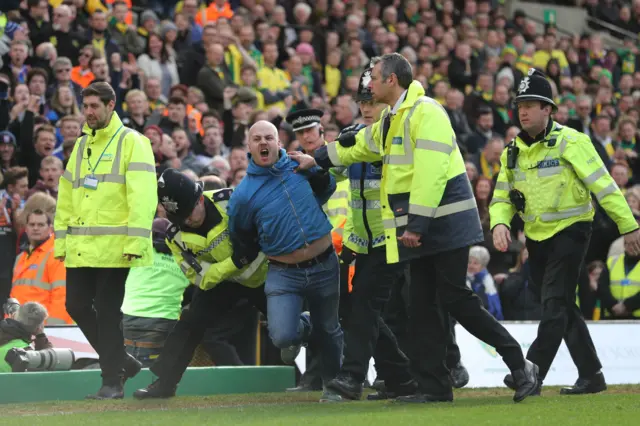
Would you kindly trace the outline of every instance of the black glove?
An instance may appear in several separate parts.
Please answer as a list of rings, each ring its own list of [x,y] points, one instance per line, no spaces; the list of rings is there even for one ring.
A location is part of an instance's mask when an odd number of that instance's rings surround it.
[[[326,170],[322,169],[313,174],[307,179],[311,187],[313,192],[317,195],[322,193],[327,190],[330,183],[330,173]]]
[[[356,141],[355,137],[360,130],[366,127],[365,125],[361,124],[355,124],[348,126],[342,130],[337,139],[341,146],[346,147],[350,147],[355,145]]]

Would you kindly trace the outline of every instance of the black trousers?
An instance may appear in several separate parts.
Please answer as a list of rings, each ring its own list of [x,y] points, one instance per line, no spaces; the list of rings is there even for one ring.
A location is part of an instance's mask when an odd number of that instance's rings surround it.
[[[129,268],[68,268],[66,279],[66,310],[82,331],[89,342],[98,353],[104,385],[114,385],[119,384],[122,377],[126,353],[124,344],[121,307],[123,302],[125,291],[125,283],[129,272]]]
[[[350,375],[360,381],[364,381],[369,368],[370,358],[374,357],[377,372],[386,379],[387,386],[391,388],[411,380],[411,375],[409,371],[409,361],[405,354],[399,349],[396,338],[382,318],[382,313],[389,299],[392,287],[404,270],[404,263],[387,264],[385,247],[375,248],[365,255],[359,254],[356,258],[356,266],[351,297],[351,311],[345,335],[345,345],[342,372]]]
[[[447,344],[450,337],[450,322],[447,316],[447,311],[468,331],[478,339],[494,347],[512,371],[524,368],[524,357],[519,344],[497,320],[482,306],[482,302],[466,285],[466,273],[470,247],[464,247],[416,259],[410,261],[410,282],[409,332],[411,340],[410,360],[413,372],[418,382],[420,392],[435,395],[449,395],[452,391],[448,369],[446,364]]]
[[[181,317],[168,337],[162,352],[150,370],[164,382],[169,385],[177,385],[190,362],[197,347],[202,340],[208,327],[214,325],[242,299],[246,299],[266,316],[267,312],[267,305],[263,285],[256,288],[248,288],[237,283],[224,281],[210,290],[204,291],[199,289],[195,289],[189,308],[182,313]]]
[[[527,240],[526,245],[528,249],[533,291],[542,301],[542,318],[539,324],[537,337],[529,348],[527,358],[539,366],[541,379],[545,378],[561,343],[564,338],[573,361],[577,368],[580,377],[589,378],[599,371],[602,367],[586,324],[576,303],[576,290],[579,274],[590,239],[591,223],[581,222],[571,226],[547,240],[540,242]]]
[[[409,353],[409,340],[408,327],[409,319],[408,315],[409,301],[410,272],[407,264],[404,272],[401,276],[393,285],[389,302],[383,316],[384,319],[389,328],[395,336],[398,342],[400,350],[406,354]],[[457,366],[461,361],[461,354],[457,343],[455,331],[456,320],[450,315],[448,315],[450,323],[450,331],[447,343],[447,349],[446,362],[447,368],[451,369]],[[379,380],[384,380],[384,375],[378,374]]]

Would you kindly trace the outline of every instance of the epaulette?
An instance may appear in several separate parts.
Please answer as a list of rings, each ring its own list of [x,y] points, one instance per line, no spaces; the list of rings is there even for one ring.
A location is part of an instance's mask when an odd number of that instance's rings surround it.
[[[233,189],[231,188],[223,188],[225,189],[216,190],[213,195],[213,198],[214,202],[228,201],[233,193]]]

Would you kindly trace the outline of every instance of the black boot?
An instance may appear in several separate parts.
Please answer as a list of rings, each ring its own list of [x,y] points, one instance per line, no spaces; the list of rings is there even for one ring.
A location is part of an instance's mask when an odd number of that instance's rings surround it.
[[[379,386],[377,392],[367,395],[367,400],[373,401],[380,400],[394,399],[399,397],[404,396],[414,395],[417,390],[417,384],[413,379],[408,382],[396,386],[392,386],[387,389],[386,382]]]
[[[592,394],[601,392],[606,390],[607,387],[604,376],[602,372],[599,372],[590,378],[578,378],[574,386],[562,388],[560,391],[560,394],[565,395],[573,395]]]
[[[90,400],[101,400],[122,399],[124,396],[124,388],[121,379],[119,383],[105,383],[104,381],[102,386],[97,393],[88,395],[84,398]]]
[[[141,371],[142,367],[142,363],[135,358],[131,355],[127,353],[126,356],[124,366],[124,379],[125,383],[128,379],[130,379],[134,377]]]
[[[503,382],[508,388],[515,391],[516,390],[516,386],[512,375],[511,374],[507,374],[504,379]],[[536,391],[529,396],[540,396],[541,394],[541,389],[543,385],[543,381],[538,375],[537,379],[538,381],[538,385]]]
[[[540,392],[538,381],[539,369],[537,365],[525,359],[525,368],[518,370],[512,372],[512,378],[514,382],[515,392],[513,399],[516,402],[521,402],[528,396],[533,395]]]
[[[363,392],[363,384],[352,376],[347,374],[340,374],[327,384],[327,389],[339,394],[344,398],[355,400],[360,400]]]
[[[176,392],[177,386],[163,383],[161,379],[157,379],[145,388],[136,390],[133,395],[136,399],[142,400],[143,399],[170,398],[175,396]]]
[[[470,379],[469,374],[467,370],[460,361],[459,363],[450,369],[450,376],[453,387],[457,389],[461,388],[467,385]]]

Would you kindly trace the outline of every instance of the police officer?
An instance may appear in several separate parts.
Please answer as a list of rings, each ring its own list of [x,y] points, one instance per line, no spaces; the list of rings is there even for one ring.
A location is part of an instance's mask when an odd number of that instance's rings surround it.
[[[509,226],[516,211],[524,221],[533,287],[541,297],[543,311],[537,337],[529,349],[527,359],[539,365],[540,385],[546,376],[563,338],[578,369],[579,377],[574,386],[562,389],[561,394],[597,393],[606,389],[605,379],[601,371],[601,365],[587,327],[576,304],[575,296],[579,273],[589,242],[594,214],[591,193],[616,223],[630,253],[640,254],[640,234],[637,223],[621,192],[607,171],[588,136],[573,129],[559,125],[549,117],[556,109],[550,85],[545,75],[532,68],[522,81],[515,100],[522,130],[502,154],[500,172],[490,209],[491,224],[495,248],[505,252],[511,239]],[[512,377],[508,374],[504,382],[510,387],[514,387]]]
[[[412,395],[398,397],[398,401],[413,402],[451,401],[453,397],[448,368],[445,363],[449,324],[444,311],[448,311],[474,336],[496,348],[514,375],[516,387],[513,401],[520,402],[537,389],[536,366],[525,359],[518,343],[482,306],[480,301],[466,285],[466,270],[470,246],[484,240],[474,197],[447,113],[435,100],[427,97],[420,82],[414,81],[411,66],[405,58],[395,52],[373,60],[371,89],[374,99],[393,106],[379,121],[355,134],[344,135],[336,142],[319,149],[314,156],[322,167],[342,166],[364,161],[370,162],[383,161],[380,194],[387,263],[392,264],[407,260],[411,268],[410,299],[410,331],[412,346],[409,354],[419,390]]]
[[[158,197],[172,225],[167,232],[167,243],[177,262],[188,279],[196,286],[189,309],[184,312],[168,337],[159,358],[150,369],[159,378],[147,387],[136,391],[133,396],[138,399],[171,397],[175,395],[177,386],[208,326],[241,299],[247,299],[253,306],[266,315],[266,301],[264,290],[267,268],[266,258],[252,241],[234,241],[232,245],[229,235],[226,205],[232,193],[232,189],[204,192],[200,183],[196,183],[175,169],[166,169],[158,179]]]
[[[116,98],[113,88],[106,82],[96,82],[83,89],[83,111],[86,123],[83,129],[84,134],[76,143],[60,183],[54,226],[55,234],[55,257],[64,261],[67,269],[66,298],[66,309],[99,355],[102,374],[102,388],[88,399],[111,399],[123,397],[123,380],[135,376],[140,369],[140,364],[133,358],[126,355],[121,324],[122,318],[121,307],[125,292],[125,283],[131,266],[150,266],[153,256],[151,233],[153,220],[157,205],[155,163],[149,140],[135,131],[124,126],[114,109]]]

